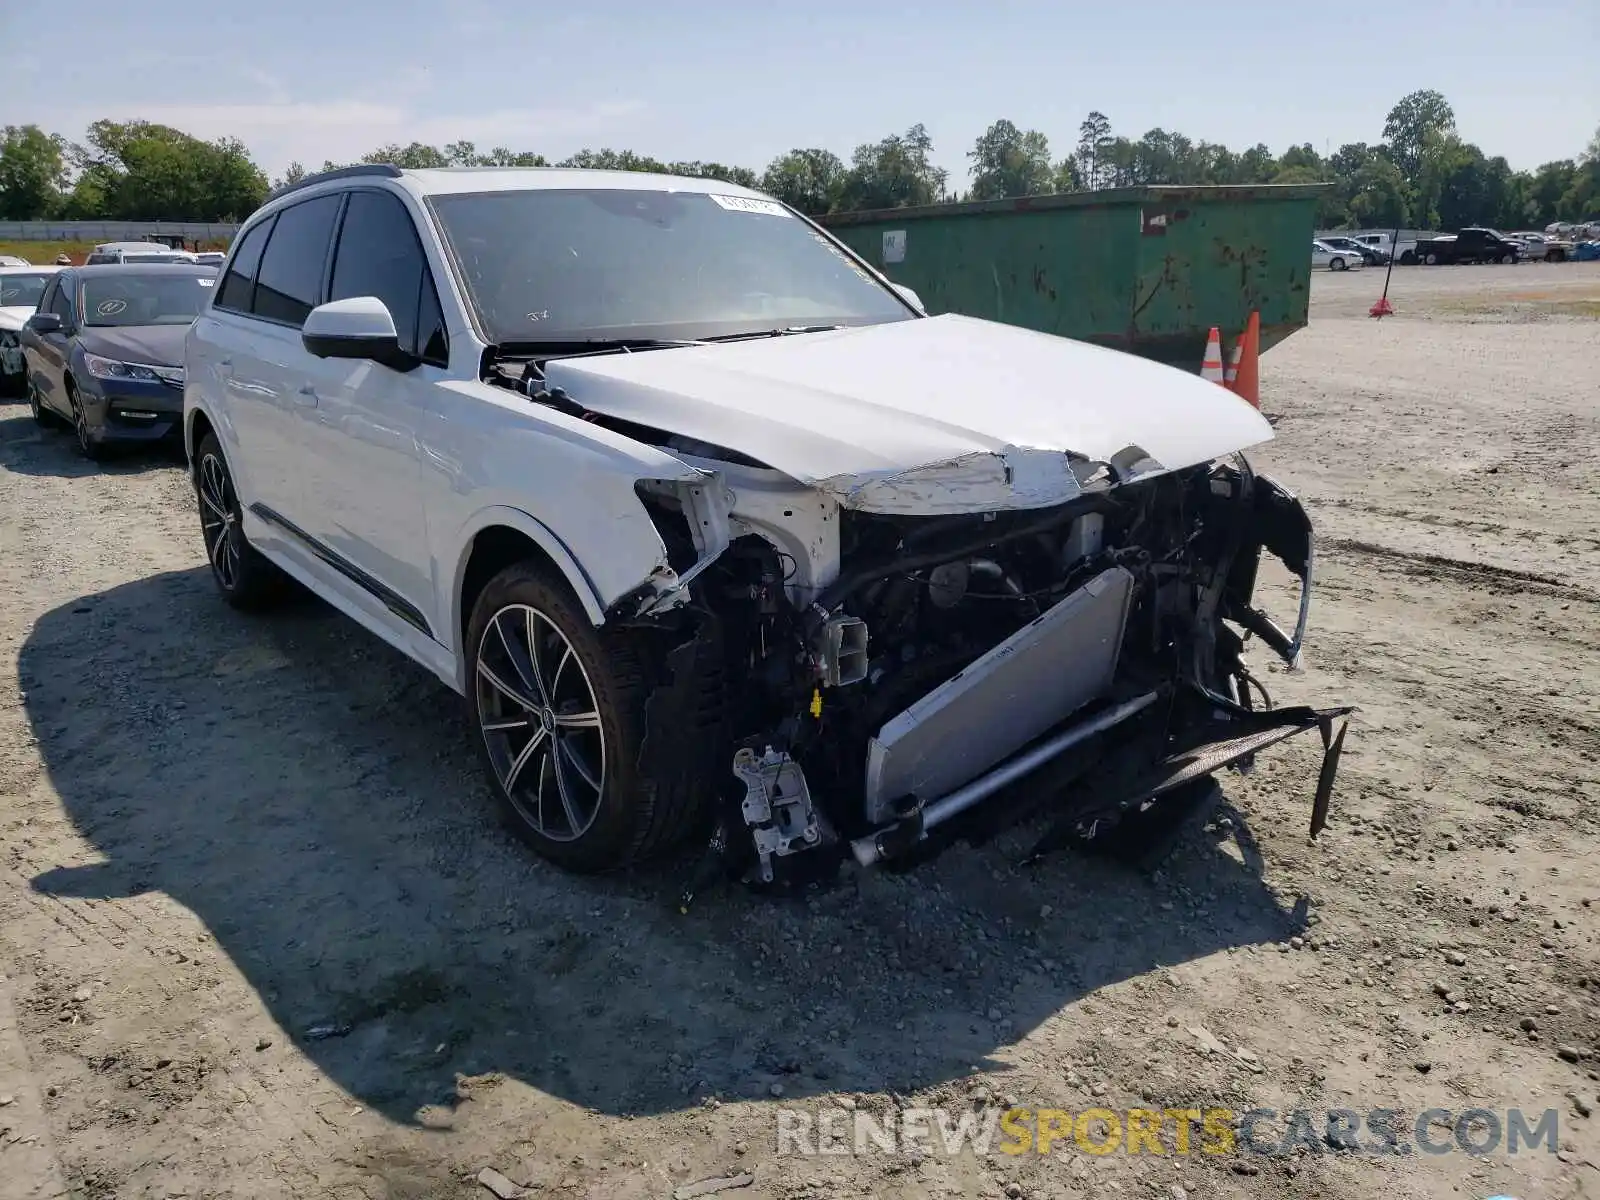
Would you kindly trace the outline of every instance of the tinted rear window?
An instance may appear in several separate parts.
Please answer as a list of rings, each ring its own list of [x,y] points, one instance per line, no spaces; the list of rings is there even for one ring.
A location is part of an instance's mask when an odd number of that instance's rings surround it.
[[[299,326],[319,300],[330,239],[341,196],[327,195],[302,202],[280,212],[262,258],[252,312],[261,317]]]
[[[221,283],[215,306],[241,312],[250,312],[255,281],[264,247],[275,218],[268,218],[247,232],[241,242],[231,265]]]

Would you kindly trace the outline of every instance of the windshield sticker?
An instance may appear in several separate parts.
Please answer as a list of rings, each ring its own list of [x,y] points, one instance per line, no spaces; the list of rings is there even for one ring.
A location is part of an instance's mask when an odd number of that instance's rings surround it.
[[[197,277],[197,283],[203,287],[212,287],[215,282],[213,278],[203,277]]]
[[[542,311],[531,312],[525,315],[530,323],[549,319],[549,310],[540,310]]]
[[[722,195],[710,194],[709,198],[725,210],[783,217],[788,217],[792,214],[781,204],[775,201]]]
[[[115,298],[101,301],[97,306],[96,311],[98,316],[111,316],[119,314],[127,309],[128,303],[125,299]]]

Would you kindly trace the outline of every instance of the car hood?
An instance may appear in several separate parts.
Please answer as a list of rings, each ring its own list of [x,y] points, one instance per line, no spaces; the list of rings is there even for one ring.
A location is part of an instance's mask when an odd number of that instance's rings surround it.
[[[1190,467],[1271,439],[1272,428],[1255,408],[1222,387],[1179,370],[1093,345],[974,318],[945,316],[716,345],[551,361],[546,367],[547,382],[590,410],[740,452],[834,496],[846,506],[870,511],[926,514],[1042,507],[1072,499],[1100,464],[1113,464],[1122,480]]]
[[[34,306],[0,306],[0,329],[19,331],[36,310]]]
[[[188,325],[166,324],[147,326],[106,327],[84,327],[77,335],[78,344],[87,352],[121,361],[164,366],[181,366],[184,361],[184,342]]]

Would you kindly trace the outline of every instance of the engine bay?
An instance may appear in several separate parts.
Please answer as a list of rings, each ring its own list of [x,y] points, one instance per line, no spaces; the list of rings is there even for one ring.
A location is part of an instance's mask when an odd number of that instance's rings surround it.
[[[700,482],[641,481],[635,489],[662,538],[667,564],[612,607],[609,618],[659,637],[664,652],[640,758],[655,778],[676,774],[705,785],[716,818],[711,850],[755,883],[783,882],[852,852],[863,864],[899,856],[994,793],[1044,768],[1075,764],[1073,800],[1057,813],[1077,835],[1091,837],[1175,787],[1300,730],[1319,726],[1335,763],[1330,722],[1349,710],[1271,710],[1271,701],[1244,661],[1245,644],[1254,636],[1294,666],[1305,629],[1313,566],[1310,525],[1297,499],[1252,471],[1243,455],[1169,472],[1134,452],[1116,463],[1071,462],[1081,490],[1064,504],[1017,510],[905,515],[849,508],[730,449],[588,411],[527,365],[498,379],[538,402],[666,450],[701,473]],[[1302,581],[1298,620],[1287,632],[1251,604],[1259,562],[1268,551]]]

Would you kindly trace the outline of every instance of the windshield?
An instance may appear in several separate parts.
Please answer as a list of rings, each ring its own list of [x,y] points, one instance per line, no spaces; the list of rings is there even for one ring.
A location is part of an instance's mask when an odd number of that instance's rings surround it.
[[[619,338],[698,338],[803,326],[870,324],[914,318],[891,290],[776,201],[663,190],[535,190],[435,196],[430,202],[459,265],[466,289],[488,336],[496,343],[553,342]]]
[[[84,280],[82,291],[83,324],[90,327],[109,327],[188,324],[196,317],[214,282],[214,273],[143,273],[134,268],[126,268],[113,274],[100,275]]]
[[[14,306],[25,307],[37,307],[40,298],[51,277],[51,273],[25,274],[8,274],[0,275],[0,307]]]

